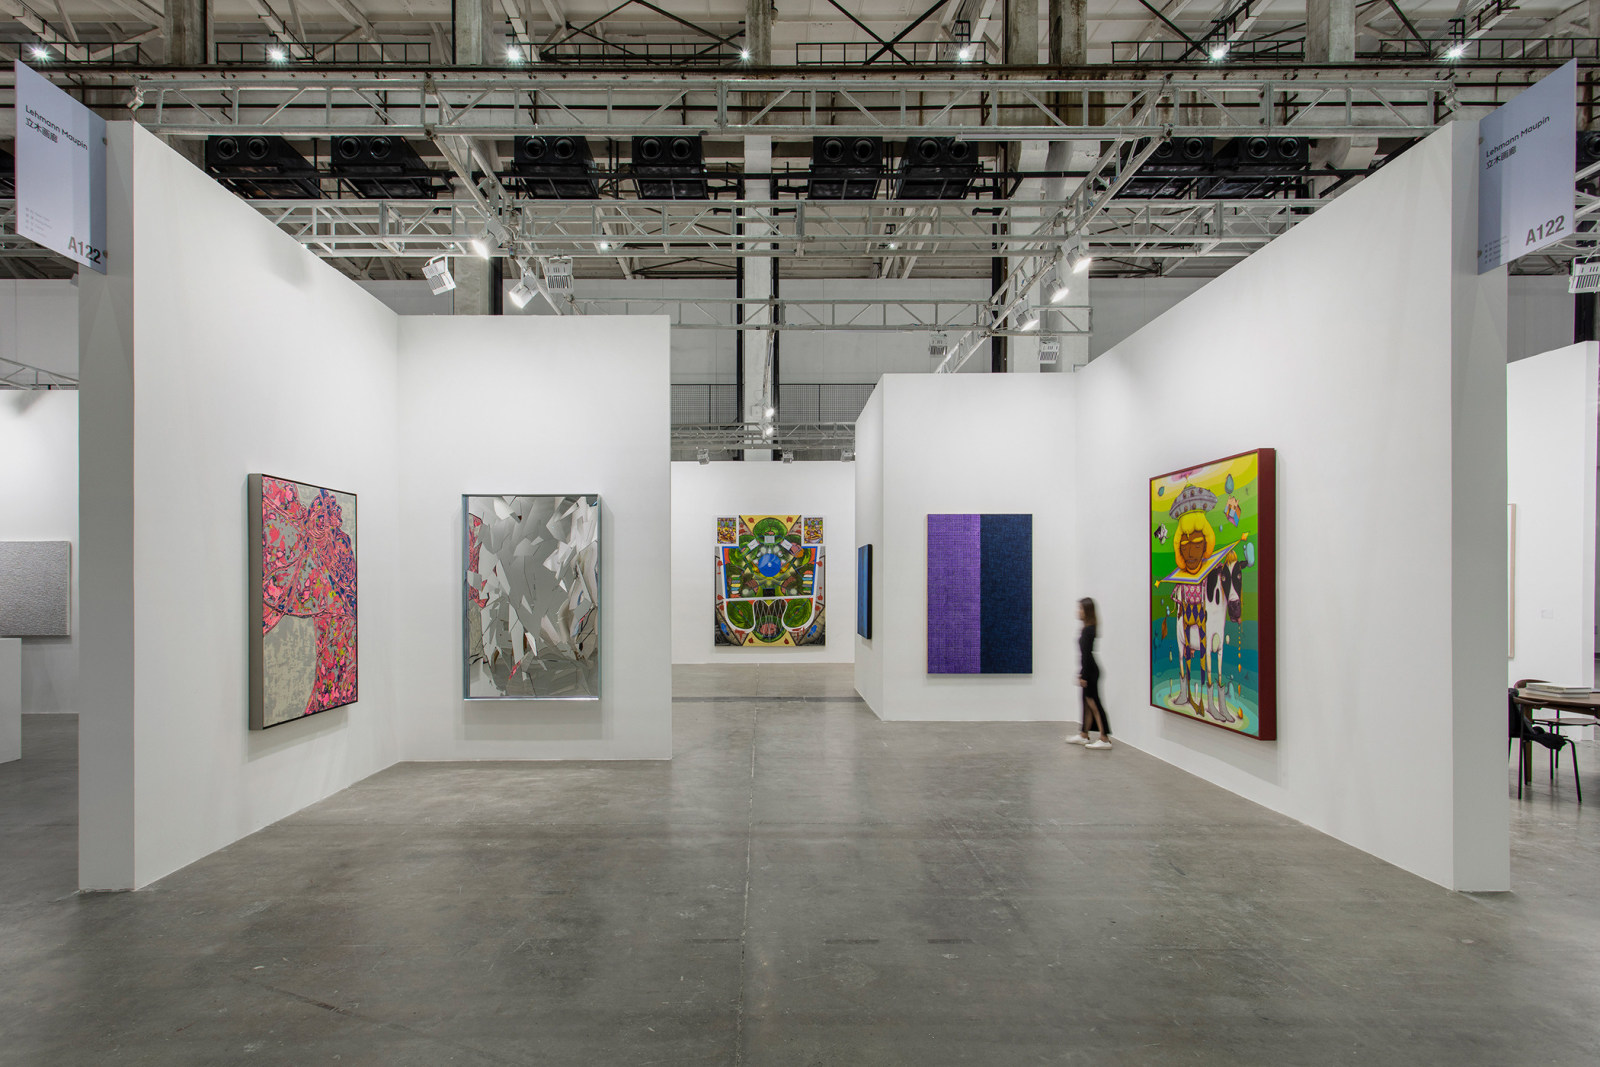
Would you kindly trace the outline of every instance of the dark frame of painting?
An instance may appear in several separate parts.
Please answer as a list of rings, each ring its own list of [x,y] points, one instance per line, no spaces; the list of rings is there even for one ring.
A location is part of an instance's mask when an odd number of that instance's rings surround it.
[[[1146,487],[1147,506],[1155,483],[1188,472],[1253,455],[1257,456],[1257,558],[1253,569],[1257,572],[1257,648],[1259,687],[1257,732],[1248,733],[1203,716],[1189,715],[1156,703],[1154,661],[1147,661],[1147,693],[1151,706],[1187,720],[1201,722],[1236,736],[1263,741],[1277,741],[1276,614],[1276,487],[1275,448],[1250,449],[1183,467],[1151,477]],[[1153,635],[1160,620],[1156,618],[1152,598],[1149,625]],[[1146,552],[1149,556],[1149,531],[1146,527]],[[1154,652],[1147,644],[1147,652]]]
[[[857,635],[869,641],[872,637],[872,584],[873,546],[869,544],[858,547],[857,618]]]
[[[262,491],[264,478],[350,497],[355,533],[351,548],[358,575],[360,523],[356,514],[357,494],[280,476],[255,473],[247,476],[247,602],[249,606],[248,679],[249,729],[264,730],[309,718],[359,702],[359,598],[357,604],[352,650],[355,663],[355,693],[351,699],[310,713],[272,723],[265,723],[265,637],[261,625],[265,609],[263,593],[264,567],[263,539],[265,528],[262,511]]]

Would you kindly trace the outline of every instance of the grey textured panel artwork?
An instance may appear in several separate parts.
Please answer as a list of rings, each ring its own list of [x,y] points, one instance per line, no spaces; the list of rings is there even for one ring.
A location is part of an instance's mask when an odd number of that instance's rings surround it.
[[[0,541],[0,637],[70,636],[71,575],[71,543],[67,541]]]
[[[552,496],[464,496],[465,581],[463,590],[464,662],[464,696],[469,699],[593,699],[599,696],[599,496],[593,494]]]

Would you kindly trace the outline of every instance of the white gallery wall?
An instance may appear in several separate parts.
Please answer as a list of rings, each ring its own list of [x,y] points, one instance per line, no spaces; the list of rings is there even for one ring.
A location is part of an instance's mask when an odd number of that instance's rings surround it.
[[[110,123],[108,153],[110,274],[82,277],[81,493],[83,596],[80,693],[80,880],[85,889],[142,886],[393,763],[399,753],[394,676],[395,623],[406,607],[398,581],[395,315],[139,126]],[[356,493],[360,702],[265,731],[247,730],[247,476],[255,471]]]
[[[1600,345],[1590,342],[1568,346],[1511,363],[1507,368],[1507,500],[1514,508],[1515,522],[1511,650],[1507,682],[1532,677],[1569,686],[1591,686],[1594,672],[1597,396],[1600,386]]]
[[[1077,550],[1084,590],[1104,606],[1099,646],[1108,709],[1118,735],[1145,751],[1447,887],[1497,891],[1509,888],[1504,683],[1499,666],[1505,643],[1505,273],[1475,275],[1475,124],[1458,122],[1440,131],[1098,359],[1079,374]],[[1256,741],[1151,707],[1146,689],[1151,650],[1146,502],[1148,477],[1260,446],[1278,450],[1278,741]]]
[[[1507,327],[1508,359],[1514,361],[1568,346],[1574,342],[1574,296],[1567,291],[1567,275],[1513,276],[1509,278]]]
[[[74,391],[0,391],[0,540],[40,540],[67,541],[72,544],[73,592],[70,621],[72,636],[21,638],[21,706],[23,713],[56,713],[77,711],[79,599],[78,594],[78,394]],[[77,294],[72,290],[74,314]]]
[[[139,887],[402,759],[666,756],[670,742],[668,355],[664,320],[402,319],[141,128],[111,123],[108,152],[110,274],[81,279],[80,557],[83,589],[80,638],[80,883],[87,889]],[[601,492],[605,498],[603,699],[583,712],[517,706],[476,714],[460,701],[461,492]],[[354,492],[358,496],[359,702],[260,732],[247,730],[247,475],[260,472]]]
[[[874,544],[874,638],[857,642],[856,689],[879,717],[888,720],[1075,720],[1077,716],[1075,618],[1060,608],[1081,596],[1071,540],[1079,509],[1072,413],[1078,375],[885,375],[857,425],[857,542]],[[1027,513],[1033,515],[1033,673],[1028,675],[932,675],[927,672],[927,515],[938,513]]]
[[[527,317],[465,316],[400,319],[400,526],[406,607],[397,631],[405,735],[402,758],[413,760],[669,758],[671,751],[670,536],[668,321],[663,317]],[[599,701],[464,700],[462,692],[463,494],[599,494],[601,499],[601,676]]]
[[[848,663],[854,660],[856,598],[855,463],[831,461],[787,463],[759,462],[672,462],[672,662],[688,664],[723,663],[727,664],[810,662]],[[824,590],[827,626],[825,645],[796,648],[739,648],[715,645],[713,621],[715,518],[739,514],[782,514],[819,515],[824,518]]]

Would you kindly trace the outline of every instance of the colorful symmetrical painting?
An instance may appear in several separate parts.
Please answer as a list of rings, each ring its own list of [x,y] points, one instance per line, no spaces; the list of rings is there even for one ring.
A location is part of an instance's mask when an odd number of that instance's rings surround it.
[[[864,638],[872,639],[872,603],[871,599],[872,581],[872,565],[873,547],[869,544],[858,547],[857,616],[857,634]]]
[[[255,473],[248,478],[250,587],[252,591],[250,657],[250,728],[263,729],[356,702],[358,696],[356,527],[356,495]]]
[[[823,533],[823,517],[804,517],[803,522],[803,543],[808,545],[817,544],[822,544],[824,540]]]
[[[1028,514],[930,514],[927,521],[928,585],[927,652],[929,674],[1032,674],[1032,516]]]
[[[1254,738],[1269,740],[1276,737],[1275,610],[1275,451],[1260,449],[1150,478],[1151,702],[1154,706]]]
[[[813,529],[820,541],[822,520],[795,515],[742,515],[734,517],[735,544],[718,544],[715,554],[714,595],[714,644],[746,647],[817,646],[825,644],[824,549],[820,543],[806,544],[806,532]],[[719,536],[726,519],[718,519]]]
[[[465,583],[463,588],[464,696],[469,699],[598,699],[600,668],[599,591],[599,496],[587,495],[464,496]]]

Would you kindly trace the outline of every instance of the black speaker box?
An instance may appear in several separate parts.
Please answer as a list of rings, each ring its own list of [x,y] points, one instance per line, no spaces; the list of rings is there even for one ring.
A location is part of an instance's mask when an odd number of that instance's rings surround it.
[[[963,199],[967,194],[971,181],[982,172],[975,145],[954,138],[932,137],[915,137],[907,140],[901,160],[895,195],[897,199],[925,200],[946,199]]]
[[[705,200],[708,196],[702,141],[699,135],[648,135],[632,137],[632,169],[640,198],[650,200]]]
[[[379,199],[433,199],[437,194],[433,172],[429,170],[415,149],[404,138],[381,136],[342,136],[333,138],[330,172],[344,180],[363,197]]]
[[[599,194],[590,145],[583,138],[570,136],[542,137],[520,136],[513,140],[513,170],[517,184],[526,196],[537,199],[597,199]]]
[[[815,200],[870,200],[876,197],[883,170],[884,140],[877,137],[841,137],[819,136],[813,138],[810,179],[807,190],[807,198]]]
[[[319,199],[322,195],[316,168],[283,137],[267,135],[234,136],[210,136],[205,141],[204,162],[206,171],[238,194],[253,199]]]

